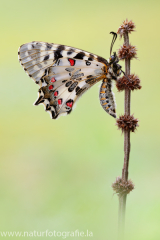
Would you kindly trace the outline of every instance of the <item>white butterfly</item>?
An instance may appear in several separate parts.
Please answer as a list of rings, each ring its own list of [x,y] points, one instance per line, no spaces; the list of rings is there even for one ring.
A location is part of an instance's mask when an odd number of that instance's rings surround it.
[[[18,54],[20,63],[28,75],[40,86],[38,99],[35,103],[35,105],[43,103],[47,111],[51,112],[51,118],[56,119],[59,115],[69,114],[72,110],[74,104],[81,95],[96,83],[102,80],[99,96],[101,104],[104,110],[112,116],[116,118],[114,97],[112,91],[112,79],[116,80],[121,73],[121,67],[118,63],[118,59],[115,52],[107,62],[107,60],[94,54],[75,48],[63,45],[53,44],[42,42],[32,42],[22,45],[19,49]],[[112,41],[111,50],[114,42],[116,40]]]

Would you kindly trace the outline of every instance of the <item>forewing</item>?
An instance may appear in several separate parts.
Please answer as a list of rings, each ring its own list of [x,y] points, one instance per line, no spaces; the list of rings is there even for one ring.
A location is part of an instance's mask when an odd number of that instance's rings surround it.
[[[57,65],[58,60],[61,58],[67,58],[92,61],[97,61],[106,65],[108,64],[107,60],[94,54],[78,49],[71,47],[62,45],[45,43],[46,42],[31,42],[25,44],[20,47],[18,52],[19,58],[19,60],[22,66],[26,72],[35,82],[41,86],[42,83],[41,79],[46,73],[46,71],[49,67]]]

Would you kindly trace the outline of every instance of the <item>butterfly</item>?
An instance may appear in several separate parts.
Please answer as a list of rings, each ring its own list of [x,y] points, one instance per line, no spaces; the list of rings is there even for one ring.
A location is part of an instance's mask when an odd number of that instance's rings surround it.
[[[39,95],[35,105],[44,104],[45,110],[50,112],[52,119],[55,119],[62,115],[69,114],[72,110],[75,103],[88,89],[98,82],[102,81],[99,94],[100,103],[104,110],[113,117],[116,118],[115,104],[114,95],[112,91],[112,80],[117,80],[117,77],[122,73],[121,67],[118,63],[119,60],[116,54],[111,55],[113,45],[117,37],[117,33],[111,32],[113,35],[110,51],[110,58],[107,60],[99,56],[83,50],[63,45],[51,43],[34,41],[29,43],[23,44],[18,51],[18,55],[20,63],[26,72],[40,87],[38,91]]]

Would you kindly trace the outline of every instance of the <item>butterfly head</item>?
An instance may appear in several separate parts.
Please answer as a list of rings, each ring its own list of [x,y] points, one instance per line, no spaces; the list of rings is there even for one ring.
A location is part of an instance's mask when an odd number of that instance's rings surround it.
[[[113,35],[112,43],[111,41],[110,53],[110,57],[108,61],[110,68],[109,66],[108,72],[109,72],[111,76],[110,76],[111,78],[116,80],[118,76],[120,76],[122,71],[121,70],[122,66],[121,68],[121,65],[118,64],[119,60],[117,54],[116,56],[116,52],[113,53],[113,55],[111,55],[113,46],[117,38],[117,34],[115,32],[111,32],[109,33]]]
[[[118,64],[119,60],[116,54],[116,52],[114,52],[113,55],[112,54],[108,61],[109,63],[109,67],[110,65],[109,69],[109,73],[111,73],[114,78],[116,78],[121,75],[122,70],[121,72],[121,70],[122,66]]]

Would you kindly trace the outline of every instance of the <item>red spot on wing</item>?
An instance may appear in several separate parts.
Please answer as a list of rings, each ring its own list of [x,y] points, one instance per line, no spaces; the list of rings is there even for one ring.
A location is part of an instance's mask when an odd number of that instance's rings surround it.
[[[49,81],[54,82],[56,81],[54,77]]]
[[[49,88],[49,90],[52,90],[53,89],[53,85],[50,85]]]
[[[62,99],[58,99],[58,103],[59,105],[62,104]]]
[[[66,103],[67,106],[71,108],[73,104],[73,102],[70,102]]]
[[[68,61],[69,61],[71,66],[74,66],[75,64],[75,60],[71,59],[68,59]]]
[[[58,96],[58,92],[57,90],[54,94],[54,96]]]

